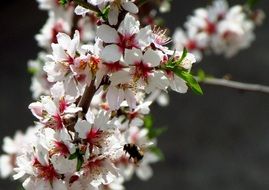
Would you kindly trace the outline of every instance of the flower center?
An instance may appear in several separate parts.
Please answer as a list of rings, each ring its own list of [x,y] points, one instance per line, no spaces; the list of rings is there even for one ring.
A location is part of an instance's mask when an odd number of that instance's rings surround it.
[[[130,35],[123,35],[119,33],[118,47],[119,45],[120,49],[120,50],[123,54],[125,51],[125,49],[132,49],[134,47],[138,48],[136,44],[135,35],[136,34]]]
[[[146,81],[152,70],[151,66],[150,68],[146,63],[145,65],[142,61],[135,64],[135,71],[134,76],[135,80],[139,80],[141,78]]]
[[[58,175],[55,170],[52,164],[44,166],[42,165],[41,164],[36,158],[34,161],[34,162],[33,166],[36,167],[36,168],[38,172],[38,177],[46,180],[50,182],[52,182],[54,178],[58,178]]]

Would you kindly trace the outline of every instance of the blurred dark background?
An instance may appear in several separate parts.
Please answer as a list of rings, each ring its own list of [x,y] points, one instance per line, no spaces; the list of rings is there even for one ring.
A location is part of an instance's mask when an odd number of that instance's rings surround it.
[[[170,107],[161,108],[155,104],[152,111],[155,118],[155,125],[159,127],[168,126],[168,131],[159,138],[159,145],[164,152],[166,160],[154,165],[154,176],[149,181],[145,182],[135,179],[127,184],[127,190],[146,190],[150,189],[159,190],[167,189],[198,190],[269,190],[269,95],[247,92],[243,93],[236,90],[220,87],[202,86],[205,92],[204,96],[197,96],[190,92],[185,95],[171,93]],[[35,58],[39,50],[33,36],[38,32],[45,22],[47,14],[37,9],[37,3],[33,0],[10,0],[4,1],[0,7],[0,24],[1,28],[0,39],[0,67],[0,103],[1,139],[5,136],[13,136],[17,129],[23,130],[28,126],[32,124],[33,118],[27,108],[31,100],[31,94],[29,90],[30,82],[30,77],[27,73],[27,60]],[[207,72],[220,77],[228,73],[232,75],[234,80],[269,85],[269,79],[268,75],[269,69],[269,23],[267,18],[264,24],[256,30],[257,38],[252,47],[239,53],[236,57],[228,60],[218,56],[207,56],[196,68],[201,67]],[[194,0],[182,1],[174,0],[171,13],[165,15],[168,27],[173,29],[177,26],[181,26],[193,9],[204,5],[209,1]],[[7,180],[0,180],[0,190],[7,189],[16,189],[16,184]],[[259,3],[259,7],[263,8],[268,13],[269,4],[268,0],[264,0]],[[233,5],[244,1],[230,1]]]

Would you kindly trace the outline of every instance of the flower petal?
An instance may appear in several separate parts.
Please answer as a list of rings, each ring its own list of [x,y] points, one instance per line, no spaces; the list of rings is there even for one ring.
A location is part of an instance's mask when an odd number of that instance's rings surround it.
[[[80,121],[78,121],[75,126],[75,131],[78,132],[80,138],[85,139],[86,139],[87,135],[87,134],[90,130],[91,128],[91,124],[88,122],[84,120]]]
[[[142,52],[141,50],[134,48],[132,50],[126,49],[125,52],[125,57],[124,59],[126,64],[131,65],[133,65],[142,61],[142,56],[143,58]]]
[[[103,60],[104,61],[108,63],[113,63],[119,61],[121,59],[122,53],[120,51],[118,46],[113,44],[114,45],[109,45],[105,47],[101,53],[101,57]]]
[[[107,25],[103,24],[104,25],[99,26],[97,29],[96,35],[102,40],[106,43],[116,43],[119,36],[118,35],[117,31],[113,28]]]
[[[143,57],[143,63],[147,64],[151,67],[155,67],[159,66],[162,59],[162,55],[163,56],[161,52],[157,50],[158,51],[151,50],[153,49],[148,49],[145,53]]]
[[[136,38],[136,40],[140,48],[144,49],[145,48],[150,45],[151,41],[152,43],[152,37],[151,39],[152,33],[151,26],[147,26],[143,28],[137,33]]]
[[[124,2],[122,5],[123,8],[127,11],[134,14],[137,14],[139,10],[138,9],[138,8],[133,2],[129,1],[128,2]]]
[[[128,13],[127,13],[124,19],[121,23],[119,27],[118,32],[125,36],[130,36],[139,32],[139,29],[140,25],[139,21],[136,20],[134,16],[133,16]]]

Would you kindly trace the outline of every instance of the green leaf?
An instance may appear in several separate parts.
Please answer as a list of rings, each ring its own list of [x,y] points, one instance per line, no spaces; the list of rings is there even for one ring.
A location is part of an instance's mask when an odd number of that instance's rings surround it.
[[[78,156],[76,151],[75,153],[74,153],[69,156],[69,160],[73,160],[77,158]]]
[[[149,131],[148,136],[148,138],[151,139],[157,138],[158,137],[162,134],[167,131],[167,128],[153,128]]]
[[[103,18],[103,20],[108,21],[108,16],[110,9],[109,5],[108,7],[107,5],[102,11],[97,14],[97,16]]]
[[[77,148],[75,153],[74,153],[69,156],[69,160],[72,160],[77,159],[77,166],[76,168],[78,172],[81,168],[84,162],[83,155],[85,154],[83,153],[78,149],[80,148]]]
[[[247,5],[251,8],[252,8],[261,0],[247,0]]]
[[[38,71],[39,70],[33,67],[28,67],[27,71],[28,69],[28,73],[32,74],[33,75],[37,73]]]
[[[82,155],[78,157],[77,160],[77,165],[76,170],[79,171],[80,171],[81,168],[83,163],[84,163],[84,160]]]
[[[190,73],[179,68],[174,68],[173,71],[176,75],[180,77],[185,81],[186,81],[187,85],[191,88],[193,92],[199,95],[203,95],[203,92],[200,86],[196,80]]]
[[[148,115],[144,117],[144,124],[145,128],[148,128],[146,129],[151,130],[153,126],[153,119],[151,115]]]
[[[179,60],[177,62],[176,60],[176,65],[180,65],[182,62],[186,57],[188,53],[187,49],[184,47],[182,54]]]
[[[197,73],[197,74],[199,81],[204,81],[206,79],[206,75],[204,71],[201,69],[199,69]]]
[[[160,160],[164,160],[165,158],[163,153],[158,147],[154,146],[153,146],[149,148],[151,152],[158,156],[160,159]]]
[[[68,2],[68,0],[59,0],[58,2],[63,6],[65,6]]]
[[[144,117],[144,126],[147,130],[148,128],[148,133],[147,135],[149,139],[153,139],[159,136],[164,133],[167,129],[165,128],[154,128],[153,125],[153,119],[151,115],[148,115]]]
[[[173,69],[178,66],[180,66],[180,65],[182,62],[186,57],[188,52],[186,48],[184,47],[182,54],[183,55],[181,55],[179,60],[173,61],[174,56],[175,58],[175,51],[174,53],[173,57],[172,55],[171,57],[168,61],[168,63],[164,66],[169,69]]]

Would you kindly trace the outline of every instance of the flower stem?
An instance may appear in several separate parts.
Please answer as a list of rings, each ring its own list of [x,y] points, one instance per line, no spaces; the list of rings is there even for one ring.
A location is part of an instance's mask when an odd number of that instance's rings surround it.
[[[226,79],[212,78],[206,78],[202,80],[197,79],[200,83],[209,84],[207,85],[222,86],[224,87],[236,89],[244,91],[258,92],[262,93],[269,94],[269,86],[268,86],[257,84],[244,83],[235,81],[231,81]]]

